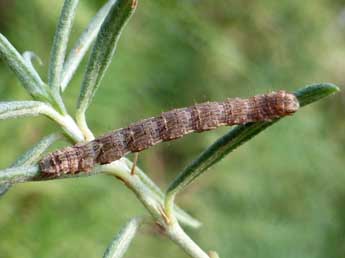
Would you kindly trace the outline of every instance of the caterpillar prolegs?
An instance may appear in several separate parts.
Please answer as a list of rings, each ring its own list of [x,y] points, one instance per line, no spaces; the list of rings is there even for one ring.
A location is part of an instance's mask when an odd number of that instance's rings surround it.
[[[211,130],[224,125],[228,126],[252,122],[267,121],[292,114],[297,111],[299,107],[299,103],[297,99],[293,94],[282,91],[259,95],[246,99],[228,99],[222,102],[208,102],[194,105],[190,107],[175,109],[167,112],[163,112],[160,116],[146,119],[140,121],[132,124],[127,127],[116,130],[106,134],[89,142],[68,147],[61,149],[49,154],[39,162],[40,169],[43,174],[50,177],[58,176],[62,174],[75,173],[83,171],[87,172],[91,170],[95,164],[106,164],[116,160],[131,152],[139,152],[163,141],[168,141],[180,138],[183,136],[192,132],[201,132]]]

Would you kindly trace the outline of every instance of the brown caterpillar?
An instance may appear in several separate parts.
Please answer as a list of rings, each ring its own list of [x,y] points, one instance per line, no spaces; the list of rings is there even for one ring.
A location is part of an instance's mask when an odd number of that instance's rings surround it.
[[[214,129],[220,126],[229,125],[244,124],[250,122],[266,121],[292,114],[297,111],[299,107],[299,103],[296,97],[292,94],[282,91],[259,95],[246,99],[234,98],[236,99],[228,99],[222,102],[208,102],[194,105],[190,107],[175,109],[167,112],[163,112],[160,116],[142,120],[127,127],[111,132],[92,141],[83,144],[79,144],[61,149],[49,154],[39,162],[39,166],[42,173],[47,176],[52,177],[70,173],[77,173],[82,171],[89,172],[93,168],[95,164],[106,164],[119,159],[130,152],[139,152],[148,148],[160,142],[174,140],[192,132],[201,132]]]

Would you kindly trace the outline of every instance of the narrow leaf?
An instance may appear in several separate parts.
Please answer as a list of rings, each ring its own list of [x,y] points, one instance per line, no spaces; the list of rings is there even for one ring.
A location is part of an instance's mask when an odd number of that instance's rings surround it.
[[[53,45],[51,52],[48,77],[48,83],[50,87],[52,87],[54,95],[60,94],[60,86],[62,73],[66,52],[68,42],[74,18],[76,10],[79,0],[65,0],[60,16],[59,20],[54,38]]]
[[[91,44],[94,40],[105,18],[109,12],[111,8],[117,0],[109,0],[97,13],[90,22],[87,27],[83,32],[70,52],[64,64],[63,69],[62,79],[61,86],[62,91],[64,91],[68,85],[79,65],[89,48]]]
[[[119,258],[123,257],[135,235],[140,225],[142,220],[139,218],[134,218],[129,221],[119,233],[113,240],[105,252],[103,258]]]
[[[46,108],[47,106],[44,102],[36,101],[11,101],[9,102],[0,102],[0,120],[28,116],[36,116],[42,113],[42,110]]]
[[[25,60],[21,55],[7,39],[0,32],[0,56],[9,66],[13,72],[14,72],[30,95],[37,99],[49,99],[49,94],[45,91],[45,86],[38,74],[33,72],[31,68],[27,64]]]
[[[33,75],[37,78],[37,80],[41,81],[41,79],[32,62],[33,59],[36,59],[40,66],[41,64],[42,66],[42,62],[40,58],[33,52],[29,51],[25,51],[22,55],[28,67],[31,71]]]
[[[22,55],[24,59],[29,66],[33,67],[32,61],[35,60],[36,60],[39,65],[42,66],[43,64],[42,60],[41,59],[37,54],[31,51],[25,51]]]
[[[170,185],[167,190],[166,207],[168,213],[170,213],[173,205],[173,201],[176,194],[188,185],[210,167],[222,159],[226,155],[255,136],[268,127],[280,120],[278,119],[271,122],[247,123],[249,124],[241,125],[236,127],[220,138],[210,146],[202,153],[178,175]],[[307,105],[339,91],[338,87],[332,84],[323,83],[321,84],[317,84],[311,85],[296,91],[294,93],[298,99],[301,107]]]
[[[45,115],[60,125],[65,132],[75,141],[79,142],[85,140],[82,134],[72,118],[68,115],[62,115],[58,112],[50,105],[43,102],[37,101],[12,101],[10,102],[0,102],[0,120],[30,116],[36,116],[41,114]]]
[[[31,148],[23,154],[13,163],[11,167],[24,166],[34,165],[36,163],[41,159],[42,155],[52,144],[58,140],[62,139],[64,137],[60,134],[56,133],[47,136],[42,139]]]
[[[117,43],[124,26],[135,9],[137,0],[118,0],[112,7],[103,23],[97,36],[97,38],[88,62],[87,68],[82,85],[77,106],[77,116],[83,118],[86,110],[88,108],[106,70],[110,63],[116,48]]]

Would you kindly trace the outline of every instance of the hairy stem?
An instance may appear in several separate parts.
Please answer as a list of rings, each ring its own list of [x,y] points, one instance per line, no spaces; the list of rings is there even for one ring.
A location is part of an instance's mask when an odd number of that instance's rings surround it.
[[[178,222],[174,221],[169,224],[166,228],[166,233],[172,241],[173,241],[183,249],[185,253],[187,253],[190,257],[197,258],[209,258],[209,256],[190,238],[180,226]]]
[[[191,257],[196,258],[209,258],[206,252],[203,251],[183,230],[180,226],[177,220],[174,217],[172,221],[168,221],[165,215],[163,208],[163,203],[150,188],[141,181],[139,176],[130,174],[131,168],[129,167],[126,168],[124,163],[118,162],[116,161],[108,165],[103,165],[102,168],[103,171],[120,179],[127,187],[131,189],[157,222],[164,230],[165,234]]]

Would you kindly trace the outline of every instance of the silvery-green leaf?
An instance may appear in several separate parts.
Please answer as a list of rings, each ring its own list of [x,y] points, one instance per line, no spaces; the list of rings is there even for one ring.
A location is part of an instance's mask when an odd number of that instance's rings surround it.
[[[104,258],[119,258],[123,257],[135,235],[141,223],[141,219],[139,218],[134,218],[129,221],[113,240],[107,249],[103,257]]]
[[[37,77],[38,78],[36,79],[41,81],[41,79],[34,66],[32,62],[33,59],[38,60],[36,61],[40,64],[38,65],[42,65],[42,61],[41,60],[34,52],[30,51],[25,51],[22,55],[29,69],[31,69],[33,75]]]
[[[116,48],[117,43],[123,28],[126,23],[135,9],[137,0],[118,0],[112,7],[102,25],[98,34],[93,48],[88,63],[87,68],[82,85],[77,106],[77,116],[83,117],[86,110],[90,104],[95,93],[99,86],[105,72],[110,63]]]
[[[79,65],[89,48],[91,44],[94,40],[104,20],[112,6],[118,0],[109,0],[97,13],[92,19],[77,41],[76,43],[70,52],[64,64],[61,85],[61,90],[64,91],[68,85]]]
[[[0,102],[0,120],[14,118],[28,116],[36,116],[42,113],[42,109],[46,108],[47,106],[44,102],[36,101],[11,101],[7,102]]]
[[[82,134],[72,118],[68,115],[62,115],[58,112],[51,106],[43,102],[37,101],[11,101],[9,102],[0,102],[0,120],[14,118],[30,116],[36,116],[41,114],[45,115],[60,125],[69,136],[76,142],[83,141],[84,139]]]
[[[79,0],[65,0],[63,6],[59,19],[57,27],[54,38],[53,45],[51,53],[48,76],[48,84],[52,89],[54,94],[60,93],[60,86],[63,68],[66,52],[68,42],[76,10]]]
[[[8,64],[11,69],[16,75],[30,95],[37,99],[51,99],[45,88],[45,84],[44,84],[39,76],[35,73],[32,70],[27,64],[25,60],[22,56],[6,38],[0,32],[0,57]]]
[[[32,165],[36,163],[41,159],[42,155],[52,144],[58,140],[63,138],[62,134],[54,133],[43,138],[32,147],[23,154],[13,163],[11,167],[22,166],[27,166]]]

